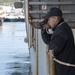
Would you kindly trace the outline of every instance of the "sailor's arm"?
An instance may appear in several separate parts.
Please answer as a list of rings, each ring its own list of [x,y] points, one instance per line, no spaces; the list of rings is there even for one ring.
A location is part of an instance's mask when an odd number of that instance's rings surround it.
[[[58,53],[61,53],[64,48],[65,44],[66,46],[67,38],[65,34],[64,35],[63,37],[61,33],[60,35],[54,36],[51,40],[49,44],[49,50],[54,50],[54,55],[56,56],[60,54]]]
[[[49,44],[49,43],[51,39],[51,35],[53,34],[48,34],[46,30],[47,29],[41,29],[41,35],[44,42],[44,43]]]

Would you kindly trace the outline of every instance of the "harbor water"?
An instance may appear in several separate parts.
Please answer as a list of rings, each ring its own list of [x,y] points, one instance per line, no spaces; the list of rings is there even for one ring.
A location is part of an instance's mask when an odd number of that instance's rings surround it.
[[[26,37],[26,32],[25,23],[23,22],[3,22],[2,26],[0,26],[0,75],[28,75],[29,71],[30,64],[30,60],[28,48],[28,44],[24,42],[24,40]]]

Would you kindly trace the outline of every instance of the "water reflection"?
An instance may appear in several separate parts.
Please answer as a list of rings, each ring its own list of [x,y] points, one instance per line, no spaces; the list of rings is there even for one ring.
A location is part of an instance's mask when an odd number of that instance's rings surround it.
[[[1,70],[0,71],[0,75],[28,75],[30,64],[30,59],[29,54],[28,47],[27,43],[24,42],[24,39],[26,36],[25,23],[21,22],[15,22],[17,23],[13,22],[6,22],[5,24],[5,21],[1,27],[0,25],[0,66]]]
[[[12,75],[22,75],[22,73],[16,72],[12,73],[10,74]]]

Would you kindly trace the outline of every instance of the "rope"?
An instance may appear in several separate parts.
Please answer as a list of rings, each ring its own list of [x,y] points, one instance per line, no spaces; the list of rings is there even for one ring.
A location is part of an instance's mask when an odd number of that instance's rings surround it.
[[[73,64],[68,63],[64,62],[61,61],[55,58],[54,57],[54,61],[55,61],[60,64],[65,66],[74,67],[75,67],[75,65]]]
[[[75,65],[73,64],[67,63],[59,60],[54,57],[53,58],[53,53],[52,56],[52,57],[54,61],[62,65],[71,67],[75,67]]]

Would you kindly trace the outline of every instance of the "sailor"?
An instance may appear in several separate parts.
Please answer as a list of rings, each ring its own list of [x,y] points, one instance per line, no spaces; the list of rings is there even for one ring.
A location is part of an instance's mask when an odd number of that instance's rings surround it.
[[[48,45],[49,46],[49,50],[53,50],[54,52],[54,56],[59,62],[54,61],[55,69],[55,75],[75,75],[75,50],[74,41],[74,37],[72,31],[70,27],[64,20],[62,16],[62,12],[61,9],[60,9],[56,7],[52,7],[43,18],[44,20],[48,20],[47,24],[42,26],[44,27],[41,29],[42,40],[43,38],[44,43]],[[47,31],[50,27],[53,31],[52,33],[48,33]]]

